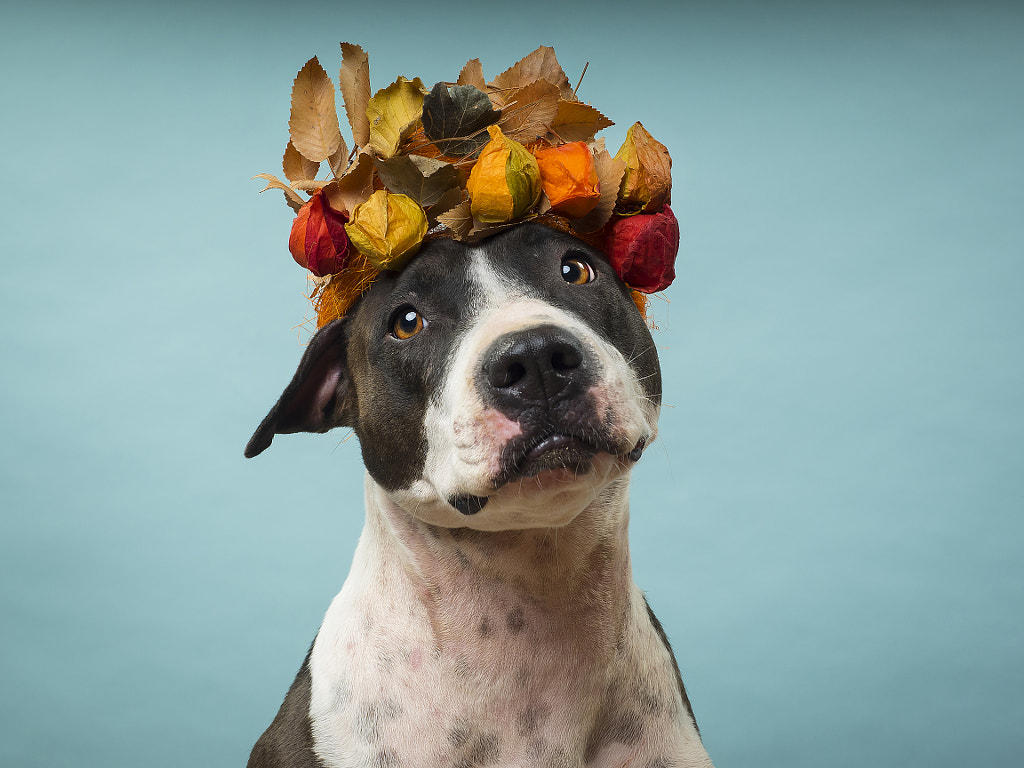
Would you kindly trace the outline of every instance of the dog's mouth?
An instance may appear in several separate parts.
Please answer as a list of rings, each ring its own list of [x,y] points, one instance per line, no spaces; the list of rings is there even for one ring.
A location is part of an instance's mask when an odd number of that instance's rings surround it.
[[[493,487],[495,491],[510,483],[524,478],[536,476],[546,471],[564,469],[576,476],[587,474],[592,468],[593,459],[600,453],[609,454],[623,461],[634,463],[640,459],[646,446],[647,438],[642,438],[632,447],[624,447],[606,439],[598,439],[570,433],[552,432],[527,440],[520,440],[509,444],[506,448],[502,472],[494,479]],[[482,510],[488,500],[486,496],[464,495],[450,498],[449,503],[464,515],[472,515]]]

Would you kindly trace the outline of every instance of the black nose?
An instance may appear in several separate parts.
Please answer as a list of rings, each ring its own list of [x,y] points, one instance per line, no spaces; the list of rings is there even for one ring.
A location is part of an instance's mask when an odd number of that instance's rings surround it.
[[[578,339],[564,329],[554,325],[542,325],[528,330],[509,334],[496,341],[484,356],[483,375],[491,396],[500,405],[520,407],[524,404],[538,404],[563,399],[580,391],[587,376],[587,367],[584,351]]]

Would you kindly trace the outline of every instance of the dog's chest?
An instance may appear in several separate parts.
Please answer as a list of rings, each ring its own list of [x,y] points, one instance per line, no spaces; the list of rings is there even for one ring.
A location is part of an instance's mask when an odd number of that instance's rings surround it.
[[[610,766],[645,766],[679,757],[697,737],[676,689],[668,652],[655,636],[639,631],[647,617],[632,600],[596,609],[630,613],[617,636],[593,631],[606,623],[597,616],[560,617],[541,606],[523,600],[514,587],[481,582],[467,575],[459,588],[474,598],[447,612],[432,613],[392,575],[363,578],[355,570],[329,610],[315,644],[310,666],[312,678],[311,719],[316,751],[328,765],[361,766]]]

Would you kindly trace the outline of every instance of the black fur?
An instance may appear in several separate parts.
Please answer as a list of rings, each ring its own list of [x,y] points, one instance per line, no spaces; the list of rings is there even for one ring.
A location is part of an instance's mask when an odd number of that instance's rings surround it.
[[[312,651],[311,647],[284,700],[275,718],[253,747],[246,768],[326,768],[314,752],[309,712],[310,704],[311,680],[309,662]]]

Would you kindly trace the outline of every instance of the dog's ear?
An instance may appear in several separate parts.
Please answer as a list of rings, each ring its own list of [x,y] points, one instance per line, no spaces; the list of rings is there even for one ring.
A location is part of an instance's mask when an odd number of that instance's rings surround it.
[[[254,457],[269,447],[275,435],[305,431],[322,433],[338,426],[351,426],[351,413],[352,389],[346,362],[346,317],[330,323],[318,331],[311,340],[290,383],[252,436],[243,453],[248,458]]]

